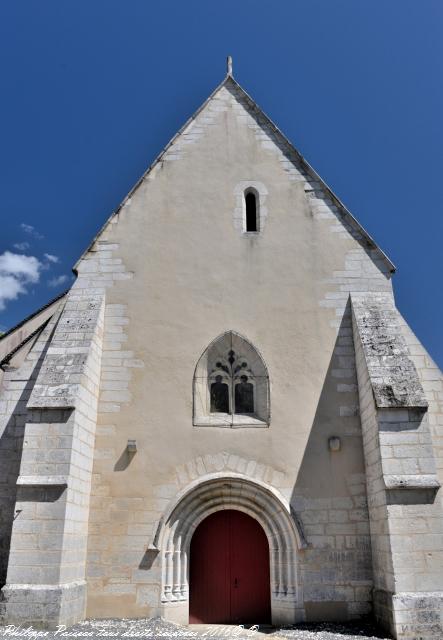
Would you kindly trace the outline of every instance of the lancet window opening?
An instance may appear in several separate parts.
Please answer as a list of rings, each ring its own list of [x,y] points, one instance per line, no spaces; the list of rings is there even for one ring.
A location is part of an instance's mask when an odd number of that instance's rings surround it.
[[[244,193],[244,228],[246,232],[259,232],[259,200],[258,193],[253,188],[247,188]]]

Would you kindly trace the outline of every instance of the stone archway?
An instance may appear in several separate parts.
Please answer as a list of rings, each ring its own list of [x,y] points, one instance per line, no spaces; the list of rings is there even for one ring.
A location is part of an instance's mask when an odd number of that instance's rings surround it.
[[[239,474],[220,474],[211,475],[194,482],[177,497],[159,524],[154,543],[162,555],[162,579],[161,602],[162,614],[165,618],[186,624],[188,620],[189,598],[189,567],[188,563],[191,538],[198,525],[209,515],[221,509],[234,509],[242,511],[257,520],[265,531],[269,543],[270,557],[270,581],[272,622],[282,624],[301,620],[303,605],[297,578],[297,550],[306,546],[297,522],[291,515],[289,504],[275,489],[265,483],[251,480]]]

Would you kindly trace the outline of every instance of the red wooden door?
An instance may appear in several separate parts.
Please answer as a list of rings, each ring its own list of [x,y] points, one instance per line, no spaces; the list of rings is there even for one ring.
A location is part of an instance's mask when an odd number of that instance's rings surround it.
[[[266,536],[262,528],[256,520],[241,512],[233,510],[221,510],[207,517],[197,528],[191,541],[190,558],[190,623],[225,623],[238,624],[242,623],[261,624],[270,622],[270,587],[269,548]]]

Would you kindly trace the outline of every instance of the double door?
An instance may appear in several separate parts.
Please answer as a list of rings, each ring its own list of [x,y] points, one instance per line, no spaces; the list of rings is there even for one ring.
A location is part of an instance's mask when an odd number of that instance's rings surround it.
[[[234,510],[221,510],[207,517],[197,528],[191,541],[190,558],[190,623],[258,624],[271,623],[270,601],[269,545],[264,531],[257,521],[245,513]]]

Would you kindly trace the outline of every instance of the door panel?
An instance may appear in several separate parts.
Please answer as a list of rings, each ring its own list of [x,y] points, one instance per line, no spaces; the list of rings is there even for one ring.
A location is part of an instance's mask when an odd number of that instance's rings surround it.
[[[270,596],[269,551],[268,543],[265,533],[257,521],[242,512],[231,510],[221,510],[207,517],[197,528],[191,541],[190,558],[190,623],[270,623]]]
[[[231,597],[231,622],[236,624],[245,623],[270,623],[270,586],[269,563],[269,548],[266,536],[262,528],[256,520],[241,512],[231,510],[230,527],[230,537]]]
[[[219,511],[202,521],[194,533],[191,543],[190,560],[190,623],[199,623],[203,622],[212,623],[218,622],[223,623],[229,621],[230,611],[229,570],[229,537],[226,533],[228,529],[227,511]]]

